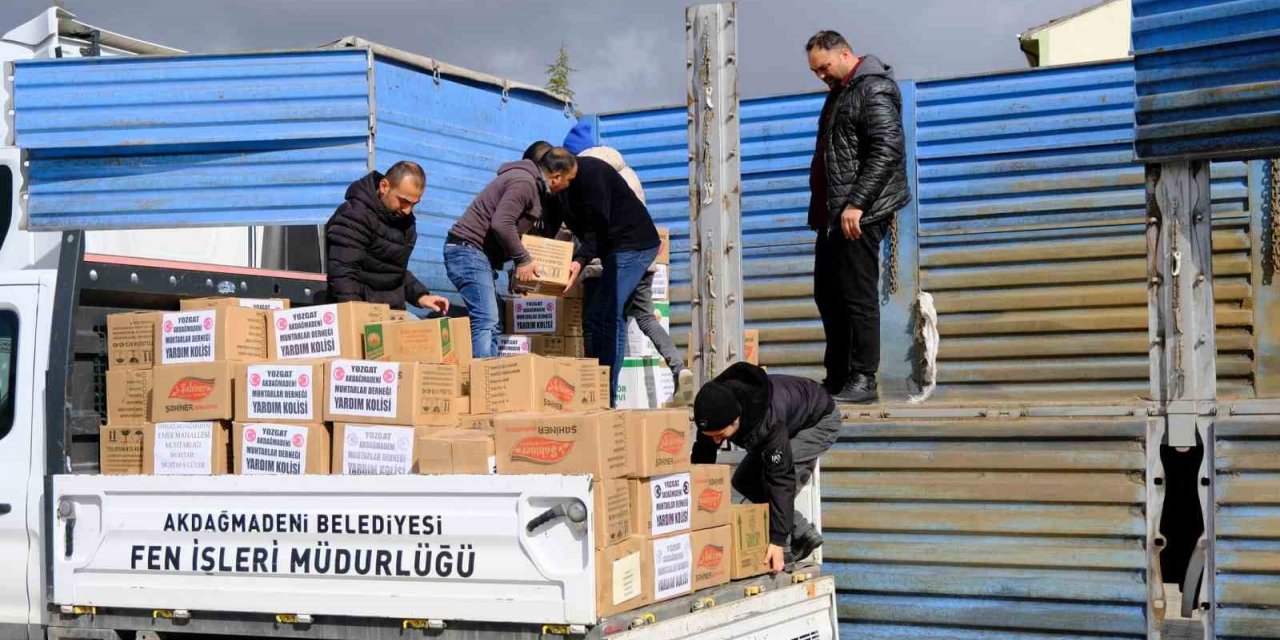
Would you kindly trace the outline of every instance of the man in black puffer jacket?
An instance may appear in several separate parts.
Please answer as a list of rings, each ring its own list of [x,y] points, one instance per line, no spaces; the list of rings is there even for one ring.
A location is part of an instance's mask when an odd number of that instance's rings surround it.
[[[413,210],[425,191],[425,173],[417,163],[402,161],[393,165],[384,176],[375,170],[350,185],[345,194],[345,202],[339,206],[326,225],[328,296],[335,302],[358,301],[389,304],[393,309],[405,309],[407,303],[441,313],[448,312],[449,302],[445,297],[434,295],[406,268],[418,237]]]
[[[821,535],[793,506],[798,492],[812,478],[818,458],[837,441],[842,418],[831,396],[815,380],[785,375],[769,375],[760,367],[739,361],[700,389],[694,403],[694,419],[698,433],[692,452],[692,463],[697,464],[715,463],[718,446],[727,440],[747,450],[747,454],[734,473],[732,483],[735,489],[753,503],[768,503],[770,516],[769,546],[764,561],[773,573],[782,570],[787,563],[802,561],[823,543]],[[785,548],[790,544],[790,559]]]
[[[901,98],[891,68],[874,56],[854,57],[847,41],[835,31],[821,31],[806,44],[811,69],[831,90],[823,107],[810,177],[811,194],[808,223],[818,234],[815,249],[814,295],[823,323],[827,344],[824,364],[828,375],[824,385],[841,402],[869,403],[878,400],[876,377],[880,357],[879,314],[879,258],[882,240],[894,222],[895,213],[911,201],[906,174]]]

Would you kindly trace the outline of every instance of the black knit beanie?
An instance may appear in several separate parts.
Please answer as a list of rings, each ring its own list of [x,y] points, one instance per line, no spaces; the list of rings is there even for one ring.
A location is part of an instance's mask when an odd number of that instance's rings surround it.
[[[729,387],[716,381],[711,381],[704,385],[698,393],[694,403],[694,420],[698,430],[702,432],[721,430],[733,423],[741,414],[742,408],[735,395]]]

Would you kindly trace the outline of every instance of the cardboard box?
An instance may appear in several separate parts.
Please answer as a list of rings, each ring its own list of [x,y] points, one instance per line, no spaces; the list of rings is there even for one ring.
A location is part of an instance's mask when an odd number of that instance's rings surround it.
[[[596,551],[597,586],[596,617],[607,617],[650,604],[645,598],[643,574],[644,563],[643,558],[646,546],[644,539],[637,536],[631,536],[618,543]]]
[[[499,339],[499,355],[521,355],[530,353],[548,357],[558,357],[581,358],[585,356],[585,345],[583,337],[548,336],[534,335],[502,335]]]
[[[333,360],[326,365],[326,383],[325,422],[366,422],[385,425],[423,425],[456,426],[462,407],[456,400],[461,396],[461,382],[457,366],[448,364],[430,364],[414,362],[381,362],[358,360]]]
[[[323,361],[300,361],[247,363],[237,365],[237,380],[244,382],[235,386],[235,421],[240,422],[290,422],[313,423],[322,421],[326,404],[325,365]]]
[[[459,428],[466,430],[473,430],[485,432],[491,436],[494,432],[494,414],[464,414],[459,417]]]
[[[674,397],[675,382],[671,372],[661,358],[625,358],[620,369],[618,382],[615,394],[615,407],[619,409],[657,409],[669,405]]]
[[[155,358],[156,328],[161,314],[156,312],[127,312],[107,315],[108,369],[140,368],[145,369],[152,368]]]
[[[655,302],[670,302],[670,266],[666,264],[655,264],[653,267],[653,276],[651,288],[651,293],[652,297]],[[666,316],[669,317],[669,311]],[[667,328],[669,333],[669,325]]]
[[[106,371],[107,401],[107,424],[120,427],[141,425],[150,422],[150,416],[153,373],[152,369],[117,369]]]
[[[209,309],[162,313],[159,319],[155,348],[155,365],[185,364],[224,361],[260,361],[268,359],[267,312],[255,309],[233,306],[222,306]]]
[[[744,354],[742,361],[759,366],[759,361],[760,341],[759,330],[748,329],[744,331]]]
[[[582,309],[582,300],[561,298],[539,295],[530,295],[508,298],[505,303],[505,330],[508,335],[540,335],[583,336]]]
[[[687,408],[623,412],[627,419],[628,436],[635,466],[631,477],[645,478],[662,475],[689,471],[692,448],[692,429]]]
[[[446,317],[421,320],[369,324],[365,329],[364,359],[368,360],[457,364],[462,360],[470,361],[469,321],[467,325],[467,354],[464,359],[455,351],[458,346],[453,339],[453,322]]]
[[[333,424],[333,439],[331,473],[346,475],[403,475],[412,473],[416,462],[415,441],[422,431],[408,426],[337,423]]]
[[[466,317],[452,317],[447,320],[452,342],[452,354],[456,362],[467,372],[473,359],[473,347],[470,318]],[[469,376],[465,383],[469,385]],[[446,354],[446,361],[450,356]]]
[[[275,360],[331,358],[358,359],[363,357],[365,327],[370,324],[389,321],[390,309],[387,305],[358,302],[343,303],[274,311],[271,318],[269,354]]]
[[[224,362],[158,366],[154,370],[151,409],[151,417],[154,422],[187,422],[217,420],[231,420],[235,417],[234,402],[239,363]]]
[[[595,548],[599,549],[623,542],[635,532],[632,523],[633,510],[631,506],[631,501],[629,481],[625,479],[606,479],[593,482],[593,487]]]
[[[642,582],[644,593],[643,597],[646,602],[655,603],[690,593],[692,589],[693,575],[693,555],[691,534],[687,532],[664,537],[647,539],[645,545],[645,552],[642,556]]]
[[[731,579],[736,580],[762,575],[770,570],[764,559],[769,543],[769,505],[765,503],[755,504],[731,505],[730,520],[732,544],[731,565]]]
[[[731,473],[731,466],[726,464],[700,464],[689,467],[692,484],[692,511],[691,526],[694,531],[730,525],[730,508],[732,500]]]
[[[690,473],[685,472],[640,479],[629,479],[633,528],[636,533],[648,537],[656,537],[690,530],[692,517],[692,485]]]
[[[448,429],[428,432],[417,439],[417,463],[415,471],[421,474],[465,474],[488,475],[496,473],[495,445],[493,437],[475,430]]]
[[[143,473],[149,475],[223,475],[229,473],[230,447],[230,423],[223,421],[203,421],[199,422],[159,422],[143,426]]]
[[[144,441],[147,425],[122,426],[106,425],[100,427],[100,460],[99,473],[105,475],[139,475],[143,473]]]
[[[240,475],[286,475],[329,474],[331,466],[331,436],[329,428],[323,423],[300,424],[292,423],[236,422],[233,428],[233,447],[234,473]]]
[[[583,405],[579,388],[585,384],[580,378],[582,367],[576,360],[554,359],[531,354],[474,360],[471,366],[472,382],[470,392],[472,413],[481,414],[537,411],[571,411]],[[596,388],[590,381],[584,381],[588,388]]]
[[[497,466],[499,474],[590,474],[598,480],[624,477],[631,466],[625,421],[619,412],[594,411],[558,414],[530,413],[499,415],[494,418],[495,437],[498,454]]]
[[[179,307],[180,311],[191,311],[213,309],[223,307],[239,307],[270,311],[290,308],[290,301],[286,299],[262,298],[216,297],[204,297],[180,300]]]
[[[732,537],[728,525],[707,529],[694,531],[691,536],[693,559],[693,580],[692,589],[696,591],[724,584],[730,581],[731,571],[731,555]]]
[[[666,227],[657,227],[658,234],[661,242],[655,262],[657,264],[670,265],[670,229]]]
[[[540,277],[533,283],[519,283],[520,287],[539,293],[556,296],[563,294],[569,281],[574,248],[573,243],[525,234],[522,238],[522,243],[539,269]]]

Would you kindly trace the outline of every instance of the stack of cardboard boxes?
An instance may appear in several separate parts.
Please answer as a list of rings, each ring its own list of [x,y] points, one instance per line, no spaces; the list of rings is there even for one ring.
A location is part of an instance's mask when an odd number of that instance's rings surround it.
[[[628,318],[626,351],[618,386],[618,407],[632,409],[660,408],[670,403],[675,391],[675,382],[670,371],[653,342],[641,331],[636,320]],[[652,295],[656,314],[660,323],[666,331],[670,333],[670,229],[659,227],[661,243],[657,257],[650,269],[653,273]]]
[[[543,356],[580,358],[585,356],[582,289],[580,285],[566,292],[573,255],[573,246],[571,242],[526,235],[521,240],[538,266],[541,276],[538,281],[522,287],[523,293],[514,295],[505,300],[504,327],[507,333],[500,337],[500,355],[534,354]]]

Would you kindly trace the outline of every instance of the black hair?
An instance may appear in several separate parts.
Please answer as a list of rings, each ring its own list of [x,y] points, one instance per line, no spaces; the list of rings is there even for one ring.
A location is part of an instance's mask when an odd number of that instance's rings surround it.
[[[546,152],[553,148],[551,144],[544,140],[538,140],[530,145],[525,151],[522,157],[525,160],[531,160],[538,162]]]
[[[806,52],[810,52],[816,48],[827,51],[833,51],[842,48],[851,48],[848,42],[842,35],[835,31],[829,30],[821,30],[809,39],[805,47]]]
[[[426,178],[425,172],[420,165],[411,161],[398,161],[389,168],[384,177],[393,188],[397,186],[406,178],[412,177],[415,183],[419,186],[425,186]]]
[[[543,154],[536,162],[542,169],[549,173],[563,173],[572,170],[577,164],[577,158],[567,149],[563,147],[552,147]]]

